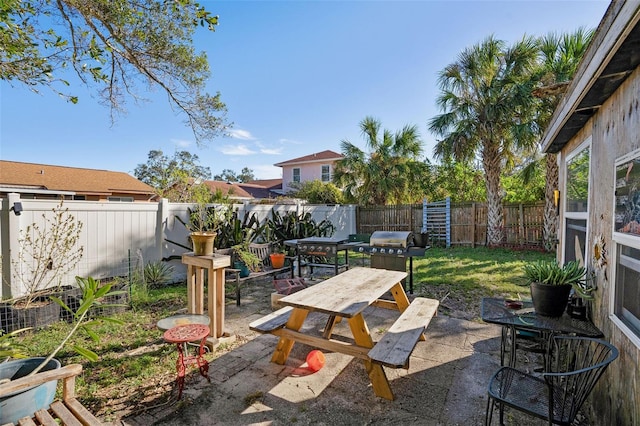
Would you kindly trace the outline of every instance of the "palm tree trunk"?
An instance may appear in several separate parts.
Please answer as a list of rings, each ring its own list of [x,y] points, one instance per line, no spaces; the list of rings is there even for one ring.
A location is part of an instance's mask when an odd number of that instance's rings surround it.
[[[491,155],[486,148],[484,151],[483,164],[485,174],[487,194],[487,246],[501,245],[504,241],[503,212],[500,178],[501,171],[499,154]]]
[[[543,242],[545,250],[550,251],[554,250],[556,245],[558,222],[558,217],[556,214],[556,209],[554,196],[554,192],[558,187],[558,177],[559,173],[557,161],[557,155],[548,153],[545,157],[546,163],[545,199],[544,214],[543,237]]]

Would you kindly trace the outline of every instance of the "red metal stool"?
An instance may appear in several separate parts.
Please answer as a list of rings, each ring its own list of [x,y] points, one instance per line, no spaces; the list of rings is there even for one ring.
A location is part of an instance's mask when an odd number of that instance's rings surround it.
[[[202,357],[205,352],[205,343],[210,331],[209,326],[202,324],[186,324],[173,327],[169,329],[164,333],[163,337],[165,341],[176,344],[178,352],[178,358],[176,363],[177,375],[177,382],[179,390],[178,399],[180,399],[183,390],[186,370],[186,366],[192,364],[197,364],[199,368],[200,374],[210,382],[208,374],[208,361]],[[200,340],[199,348],[196,355],[185,355],[187,343]]]

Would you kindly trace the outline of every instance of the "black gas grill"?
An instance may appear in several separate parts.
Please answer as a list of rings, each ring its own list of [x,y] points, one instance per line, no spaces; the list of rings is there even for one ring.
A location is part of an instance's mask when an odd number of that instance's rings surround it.
[[[375,231],[370,238],[369,243],[360,243],[351,249],[355,251],[371,255],[371,267],[385,269],[403,271],[407,270],[406,262],[409,258],[409,291],[413,295],[413,266],[412,257],[423,257],[428,247],[414,247],[413,234],[408,231]]]
[[[333,266],[336,275],[343,269],[348,269],[349,265],[348,260],[348,250],[359,243],[348,243],[346,238],[326,237],[309,237],[302,239],[285,241],[286,246],[296,247],[298,261],[298,265],[310,267],[311,275],[314,267],[322,267]],[[344,263],[339,262],[341,251],[344,251]],[[301,277],[302,269],[300,266],[299,271]],[[333,263],[329,263],[332,259]]]

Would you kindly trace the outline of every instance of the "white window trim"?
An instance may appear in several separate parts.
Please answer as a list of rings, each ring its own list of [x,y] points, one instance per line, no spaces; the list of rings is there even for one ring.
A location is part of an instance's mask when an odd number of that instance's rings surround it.
[[[293,167],[295,168],[292,168],[292,182],[300,183],[302,181],[301,176],[301,168],[297,167]],[[297,170],[298,172],[298,181],[295,180],[295,175],[296,175],[295,171]]]
[[[567,242],[565,237],[566,233],[566,219],[571,219],[586,220],[585,253],[584,265],[588,265],[591,259],[591,253],[588,249],[589,245],[589,222],[588,217],[589,213],[587,207],[587,212],[570,212],[566,211],[567,178],[567,164],[585,149],[588,148],[590,149],[588,182],[589,188],[587,195],[587,206],[591,205],[591,193],[592,185],[591,181],[592,165],[592,153],[591,144],[592,138],[590,135],[570,153],[566,157],[563,164],[564,182],[563,188],[564,196],[561,196],[560,202],[562,203],[563,213],[561,228],[562,235],[559,236],[562,242],[561,255],[561,263],[565,264],[565,251]]]
[[[640,237],[618,232],[615,231],[615,221],[612,215],[612,221],[611,225],[612,233],[612,244],[610,280],[611,288],[609,299],[609,319],[636,347],[640,348],[640,337],[623,322],[615,313],[616,294],[618,289],[616,285],[616,279],[618,260],[618,244],[640,249]],[[620,165],[633,159],[640,156],[640,149],[637,149],[619,158],[614,162],[612,182],[616,183],[616,168]],[[612,201],[612,212],[615,212],[615,196]]]
[[[321,166],[321,181],[324,182],[331,182],[331,165],[327,164]],[[323,179],[324,175],[323,171],[322,171],[324,167],[327,167],[328,169],[328,178],[326,181]]]

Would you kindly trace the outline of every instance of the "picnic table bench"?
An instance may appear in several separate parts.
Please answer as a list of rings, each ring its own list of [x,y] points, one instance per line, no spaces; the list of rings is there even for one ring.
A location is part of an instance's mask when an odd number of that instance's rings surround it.
[[[62,380],[62,400],[55,400],[48,409],[42,409],[34,412],[32,417],[25,417],[19,420],[17,424],[21,426],[32,425],[52,425],[63,424],[72,426],[91,425],[100,425],[104,424],[92,414],[75,398],[75,377],[81,373],[83,367],[79,364],[72,364],[54,370],[50,370],[33,375],[20,378],[4,384],[0,388],[0,397],[54,380]]]
[[[376,395],[391,400],[394,396],[382,366],[394,368],[408,368],[409,359],[418,341],[425,338],[423,332],[437,310],[438,300],[419,298],[410,303],[400,281],[407,276],[406,272],[356,267],[320,283],[280,299],[283,308],[250,323],[250,329],[262,333],[268,333],[280,337],[271,361],[280,364],[285,364],[295,341],[322,349],[341,353],[362,359]],[[399,310],[402,314],[376,344],[373,340],[362,313],[369,306]],[[311,335],[300,331],[309,312],[327,313],[328,317],[322,336]],[[342,319],[348,320],[354,343],[331,338],[334,325]],[[390,291],[394,300],[380,299]]]

